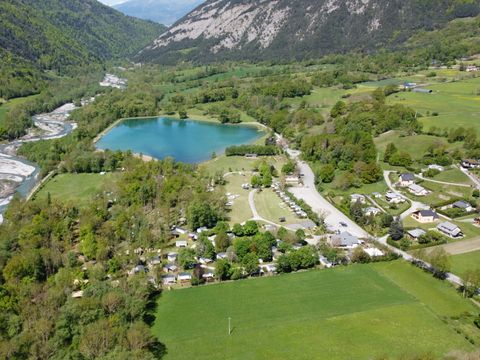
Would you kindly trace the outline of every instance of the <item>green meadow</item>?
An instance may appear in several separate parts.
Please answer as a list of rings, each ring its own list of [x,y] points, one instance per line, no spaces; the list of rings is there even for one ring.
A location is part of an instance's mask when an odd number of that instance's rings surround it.
[[[427,130],[434,126],[438,128],[454,128],[462,126],[466,128],[475,128],[480,135],[480,78],[474,78],[453,82],[439,83],[425,87],[434,91],[432,94],[426,94],[410,92],[403,92],[392,95],[388,99],[388,103],[400,103],[409,106],[418,111],[424,116],[420,119]],[[439,116],[431,116],[432,112],[437,112]],[[426,113],[429,112],[430,116]]]
[[[450,318],[462,314],[476,311],[472,304],[458,295],[450,285],[434,279],[428,274],[402,261],[360,265],[233,282],[208,286],[163,292],[158,302],[155,321],[152,331],[167,348],[165,359],[351,359],[395,358],[428,352],[437,357],[454,349],[468,351],[474,349],[461,332],[456,332]],[[228,334],[228,321],[231,317],[232,331]]]
[[[97,194],[104,190],[108,191],[108,188],[114,186],[115,180],[119,175],[115,173],[107,173],[103,175],[97,174],[61,174],[56,176],[47,182],[35,196],[36,199],[45,199],[49,193],[52,199],[68,202],[73,202],[79,204],[86,204]]]
[[[461,276],[467,272],[465,271],[471,270],[480,269],[480,249],[479,251],[475,251],[463,254],[456,255],[452,256],[451,260],[452,264],[452,272]]]

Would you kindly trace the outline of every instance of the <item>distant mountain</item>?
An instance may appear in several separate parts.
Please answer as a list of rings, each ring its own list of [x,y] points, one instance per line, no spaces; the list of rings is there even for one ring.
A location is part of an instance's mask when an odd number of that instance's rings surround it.
[[[3,60],[7,55],[9,59],[16,58],[24,60],[42,69],[65,69],[72,65],[79,65],[129,57],[147,45],[157,36],[165,30],[164,26],[151,22],[129,17],[117,11],[94,0],[1,0],[0,5],[0,54]],[[0,61],[1,66],[4,61]]]
[[[196,7],[206,0],[130,0],[114,6],[114,8],[128,15],[147,20],[151,20],[169,26],[187,14]]]
[[[455,18],[475,16],[480,13],[480,0],[289,0],[209,0],[175,24],[136,57],[139,61],[148,62],[172,63],[184,60],[207,62],[229,59],[264,60],[279,59],[290,60],[321,56],[332,53],[343,53],[354,50],[361,51],[372,51],[383,47],[392,48],[400,44],[420,30],[431,30],[443,27],[447,22]]]

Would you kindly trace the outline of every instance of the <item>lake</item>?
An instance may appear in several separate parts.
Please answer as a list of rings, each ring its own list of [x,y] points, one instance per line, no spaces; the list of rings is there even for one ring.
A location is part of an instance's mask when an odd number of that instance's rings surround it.
[[[225,125],[214,123],[191,120],[179,120],[166,117],[145,119],[128,119],[120,122],[103,136],[96,144],[98,149],[120,150],[124,151],[129,150],[135,153],[141,153],[159,159],[172,156],[177,161],[189,163],[198,163],[210,159],[213,153],[222,154],[227,146],[252,143],[265,133],[254,126]]]

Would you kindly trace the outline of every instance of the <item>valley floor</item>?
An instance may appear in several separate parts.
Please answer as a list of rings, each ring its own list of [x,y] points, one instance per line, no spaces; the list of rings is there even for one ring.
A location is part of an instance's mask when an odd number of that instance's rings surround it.
[[[166,346],[168,352],[165,359],[248,359],[365,359],[386,355],[393,357],[423,353],[441,355],[453,350],[473,351],[474,347],[465,339],[471,329],[463,327],[460,331],[452,317],[475,311],[474,306],[467,300],[462,299],[449,284],[440,281],[432,280],[431,276],[404,262],[397,261],[300,273],[274,277],[248,280],[181,290],[165,291],[159,300],[153,332]],[[228,335],[228,317],[232,323],[232,334]]]

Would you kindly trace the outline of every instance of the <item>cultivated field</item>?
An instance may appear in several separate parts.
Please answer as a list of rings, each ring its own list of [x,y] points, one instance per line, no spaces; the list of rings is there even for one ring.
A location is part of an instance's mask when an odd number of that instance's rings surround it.
[[[112,173],[108,173],[104,175],[96,174],[61,174],[56,176],[45,184],[35,197],[38,199],[45,199],[48,195],[49,192],[52,199],[63,201],[69,201],[81,204],[86,204],[97,194],[103,190],[108,191],[109,187],[113,186],[118,174]]]
[[[452,256],[452,272],[461,276],[468,270],[473,270],[480,269],[480,251],[476,251],[457,255]],[[479,243],[480,246],[480,240]]]
[[[453,329],[455,323],[449,317],[476,310],[470,302],[461,298],[453,288],[406,263],[398,262],[352,266],[328,270],[322,270],[180,290],[165,291],[160,298],[153,332],[167,347],[166,359],[366,359],[387,355],[391,358],[407,355],[429,352],[437,356],[454,349],[469,350],[475,349],[464,337]],[[232,334],[228,334],[228,317],[232,320]],[[462,329],[474,332],[473,325],[463,325]]]

